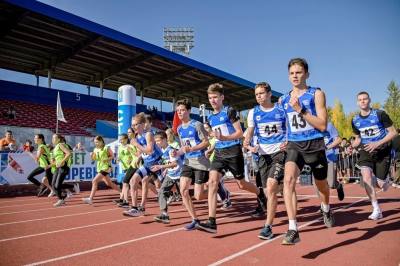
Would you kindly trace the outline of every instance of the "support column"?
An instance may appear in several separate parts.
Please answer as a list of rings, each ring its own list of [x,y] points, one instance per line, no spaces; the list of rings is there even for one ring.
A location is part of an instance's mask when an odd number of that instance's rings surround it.
[[[91,92],[91,88],[90,85],[87,85],[88,94],[90,97]]]
[[[39,84],[39,75],[36,74],[35,76],[36,78],[36,85],[38,88]]]
[[[51,88],[52,78],[52,71],[50,70],[48,70],[48,88]]]
[[[144,103],[144,89],[142,88],[140,92],[141,102],[142,106]]]
[[[104,92],[103,84],[104,84],[103,80],[101,81],[100,82],[100,97],[103,98]]]

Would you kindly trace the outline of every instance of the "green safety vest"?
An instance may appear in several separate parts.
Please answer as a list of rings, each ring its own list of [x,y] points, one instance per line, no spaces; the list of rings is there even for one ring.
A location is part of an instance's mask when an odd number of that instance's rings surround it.
[[[128,169],[132,159],[132,155],[128,150],[128,145],[122,146],[124,145],[120,145],[118,151],[118,157],[121,163],[123,171]]]
[[[43,149],[43,152],[38,159],[39,166],[42,168],[46,168],[49,165],[50,161],[50,152],[48,147],[44,144],[40,144],[38,147],[38,151],[39,150]]]
[[[97,172],[106,171],[108,171],[111,166],[108,156],[108,149],[105,145],[102,149],[96,148],[95,148],[93,152],[95,153],[95,159],[97,162]]]

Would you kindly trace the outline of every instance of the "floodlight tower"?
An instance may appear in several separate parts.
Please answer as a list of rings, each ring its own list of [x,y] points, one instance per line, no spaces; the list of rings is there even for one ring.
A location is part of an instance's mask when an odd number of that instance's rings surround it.
[[[194,32],[193,28],[189,27],[165,27],[164,30],[164,48],[176,53],[181,53],[187,56],[190,54],[190,50],[194,47]]]

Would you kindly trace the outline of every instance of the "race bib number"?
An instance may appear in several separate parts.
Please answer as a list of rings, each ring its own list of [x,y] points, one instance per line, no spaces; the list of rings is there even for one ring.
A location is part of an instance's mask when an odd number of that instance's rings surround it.
[[[218,125],[212,128],[214,132],[215,131],[219,131],[222,136],[226,136],[230,135],[229,132],[228,128],[226,124],[220,124],[222,125]],[[221,140],[216,139],[216,143],[217,142]]]
[[[258,129],[261,137],[270,137],[274,136],[278,134],[282,134],[283,133],[281,123],[279,122],[271,122],[267,123],[259,123],[258,125]]]
[[[291,132],[295,133],[300,132],[311,130],[314,128],[298,113],[296,112],[291,112],[287,114],[289,119],[288,120],[290,128],[291,128]]]
[[[374,126],[362,128],[359,129],[361,138],[366,139],[375,137],[379,135],[379,129],[377,125],[374,125]]]
[[[197,145],[195,139],[191,138],[183,138],[182,141],[182,146],[184,146],[193,147]]]

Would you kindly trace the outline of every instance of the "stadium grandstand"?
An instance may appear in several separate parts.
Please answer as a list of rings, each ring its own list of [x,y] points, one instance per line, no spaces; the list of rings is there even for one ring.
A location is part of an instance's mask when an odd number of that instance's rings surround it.
[[[137,105],[137,112],[144,111],[149,112],[143,102],[144,97],[171,102],[184,98],[189,99],[193,105],[208,104],[206,89],[212,83],[218,82],[224,85],[226,102],[240,110],[249,109],[255,102],[253,93],[254,83],[133,37],[39,2],[33,1],[7,0],[0,3],[0,21],[2,28],[0,35],[0,68],[33,75],[39,82],[39,77],[48,77],[48,88],[3,81],[0,82],[0,104],[3,114],[11,105],[17,113],[13,120],[3,115],[0,119],[0,130],[12,129],[20,140],[26,139],[39,131],[47,136],[54,132],[56,121],[56,103],[57,89],[50,86],[53,79],[100,88],[100,97],[90,96],[90,88],[87,95],[60,91],[65,117],[68,123],[60,123],[60,132],[67,136],[67,140],[74,144],[79,141],[87,143],[91,136],[98,134],[112,138],[116,138],[117,101],[103,98],[104,90],[117,91],[121,85],[128,84],[135,86],[140,104]],[[165,128],[172,119],[172,112],[167,113],[155,112],[155,125],[159,128]],[[273,96],[275,100],[281,94],[274,91]]]

